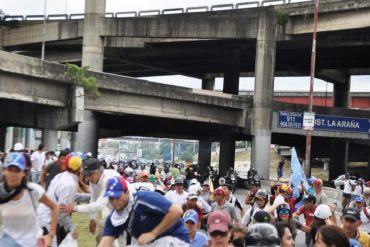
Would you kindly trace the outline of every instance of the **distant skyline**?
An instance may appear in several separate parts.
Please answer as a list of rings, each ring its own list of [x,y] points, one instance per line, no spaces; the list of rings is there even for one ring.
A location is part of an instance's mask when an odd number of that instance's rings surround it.
[[[133,11],[176,8],[182,8],[198,6],[209,6],[219,4],[235,4],[239,2],[248,2],[248,0],[230,1],[232,0],[154,0],[106,0],[106,12],[114,12]],[[0,7],[5,14],[14,15],[42,15],[44,11],[44,0],[1,0]],[[62,14],[83,13],[85,0],[47,0],[47,5],[46,14]],[[286,77],[284,78],[275,78],[275,82],[274,91],[309,91],[309,77]],[[201,80],[183,76],[162,76],[160,77],[145,77],[144,79],[166,84],[195,88],[201,88]],[[370,91],[370,76],[352,76],[351,91],[358,92]],[[333,88],[332,84],[315,78],[315,91],[332,92]],[[254,78],[240,78],[240,90],[254,90]],[[216,78],[216,89],[221,91],[223,78]],[[292,2],[301,2],[306,0],[292,0]]]

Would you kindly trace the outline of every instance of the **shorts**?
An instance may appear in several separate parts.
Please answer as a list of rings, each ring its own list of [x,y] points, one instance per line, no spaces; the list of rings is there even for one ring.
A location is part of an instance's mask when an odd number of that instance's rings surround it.
[[[351,199],[351,194],[343,193],[342,195],[344,198]]]

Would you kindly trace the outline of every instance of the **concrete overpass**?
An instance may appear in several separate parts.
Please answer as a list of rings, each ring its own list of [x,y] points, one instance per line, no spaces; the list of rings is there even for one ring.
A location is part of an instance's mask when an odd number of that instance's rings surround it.
[[[251,140],[252,136],[251,130],[253,118],[251,112],[253,102],[251,96],[238,96],[204,90],[190,89],[154,83],[122,76],[90,71],[88,76],[94,76],[98,81],[101,97],[96,100],[86,97],[81,101],[81,95],[74,94],[75,86],[64,77],[65,66],[29,57],[22,56],[0,51],[2,59],[0,63],[1,109],[1,126],[18,126],[47,129],[76,131],[79,123],[84,120],[81,111],[89,110],[97,120],[98,124],[97,138],[130,135],[140,135],[164,137],[186,137],[200,140],[217,141],[232,138],[236,140]],[[330,153],[329,145],[331,138],[338,138],[345,139],[351,142],[350,161],[366,160],[367,156],[362,152],[368,143],[368,134],[357,134],[342,132],[320,131],[314,131],[313,157],[328,157]],[[304,150],[305,134],[304,130],[296,130],[277,128],[277,111],[290,111],[301,112],[305,111],[305,106],[278,102],[273,102],[272,143],[294,146],[299,150]],[[322,114],[366,118],[370,118],[370,112],[359,110],[347,110],[339,108],[316,107],[315,111]],[[229,132],[227,138],[221,134],[225,131]],[[91,115],[85,114],[85,118],[90,119]],[[80,115],[75,113],[80,110]]]
[[[309,71],[311,46],[312,2],[295,3],[269,7],[262,7],[210,12],[124,18],[105,17],[105,1],[86,0],[85,20],[48,21],[46,28],[46,37],[43,37],[43,25],[39,22],[20,22],[18,27],[3,28],[1,36],[3,50],[39,57],[40,45],[45,38],[47,42],[46,58],[58,62],[71,62],[91,66],[92,70],[136,77],[175,74],[186,75],[203,79],[202,88],[212,90],[214,86],[214,76],[224,76],[224,93],[238,94],[239,76],[256,76],[254,97],[248,101],[250,107],[243,111],[246,117],[244,130],[217,129],[221,138],[221,167],[226,167],[234,162],[235,139],[251,137],[253,143],[252,162],[261,174],[269,174],[269,147],[277,132],[282,136],[278,138],[287,139],[274,126],[274,112],[283,110],[285,106],[279,104],[277,109],[272,101],[274,76],[307,75]],[[370,4],[366,1],[349,1],[327,0],[320,3],[320,17],[316,76],[334,83],[333,105],[337,108],[348,108],[350,75],[369,74],[369,24],[366,20],[370,12]],[[337,137],[330,141],[331,150],[340,150],[331,153],[331,177],[344,171],[346,167],[349,134],[339,134],[335,136],[331,133],[323,136]],[[85,111],[90,121],[80,124],[78,138],[83,143],[91,144],[90,148],[96,146],[95,138],[83,139],[90,133],[95,133],[99,119],[94,112],[94,102],[90,107],[87,99]],[[148,129],[141,119],[130,123],[140,130]],[[278,23],[277,13],[288,16],[288,23]],[[77,107],[71,120],[78,122],[83,114],[75,114],[81,109]],[[106,105],[103,111],[122,106],[118,103]],[[201,149],[209,149],[209,140],[204,140]],[[202,122],[193,115],[189,120]],[[293,131],[292,136],[299,136],[303,133]],[[118,122],[114,116],[109,122],[112,124]],[[164,123],[158,120],[158,129],[162,128]],[[147,109],[143,112],[150,117],[151,110]],[[345,113],[345,109],[333,109],[338,112]],[[359,137],[366,142],[367,135]],[[78,89],[71,92],[78,95]],[[106,113],[103,119],[110,119]],[[296,108],[296,106],[286,106],[286,108]],[[80,98],[74,97],[76,103]],[[349,114],[366,114],[349,112]],[[136,113],[131,109],[131,115]],[[295,142],[295,138],[288,138]]]

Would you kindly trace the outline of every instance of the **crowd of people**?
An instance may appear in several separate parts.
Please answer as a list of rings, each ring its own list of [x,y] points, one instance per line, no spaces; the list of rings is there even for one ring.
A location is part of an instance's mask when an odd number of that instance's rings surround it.
[[[293,198],[293,190],[288,182],[279,181],[271,186],[271,192],[260,188],[260,184],[252,184],[242,203],[232,192],[232,186],[223,179],[219,179],[219,185],[215,187],[210,179],[201,180],[188,172],[193,169],[180,169],[176,166],[159,168],[152,164],[148,165],[131,162],[122,165],[112,166],[87,154],[62,150],[57,154],[46,151],[46,147],[40,144],[37,150],[31,153],[25,151],[22,144],[18,143],[2,160],[2,181],[0,185],[0,205],[2,220],[2,231],[0,237],[0,246],[19,247],[58,246],[69,236],[77,240],[80,231],[72,220],[72,215],[77,212],[89,215],[88,230],[96,237],[96,245],[100,247],[121,246],[154,246],[167,247],[173,246],[210,247],[274,246],[293,247],[300,232],[305,232],[305,246],[331,247],[356,246],[370,247],[370,237],[366,226],[369,222],[367,188],[365,183],[354,182],[345,176],[343,196],[343,210],[338,223],[335,208],[328,205],[328,199],[323,190],[323,180],[314,178],[308,180],[311,187],[300,186],[300,196]],[[351,186],[351,191],[347,190],[347,185]]]

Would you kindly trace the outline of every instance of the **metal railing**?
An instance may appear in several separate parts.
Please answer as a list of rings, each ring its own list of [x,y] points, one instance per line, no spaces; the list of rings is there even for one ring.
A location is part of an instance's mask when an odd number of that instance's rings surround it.
[[[213,5],[209,7],[207,6],[189,7],[185,9],[181,8],[174,8],[159,10],[146,10],[135,12],[137,11],[115,12],[117,13],[109,12],[105,13],[105,17],[110,18],[122,18],[144,16],[152,16],[174,14],[193,13],[200,12],[217,11],[239,9],[251,8],[274,5],[281,5],[300,2],[313,2],[313,0],[264,0],[260,2],[258,1],[242,2],[234,4],[225,4]],[[44,15],[28,15],[24,16],[20,15],[8,15],[4,17],[4,21],[39,21],[44,19]],[[74,14],[55,14],[47,15],[46,18],[48,20],[63,20],[84,19],[84,13],[76,13]]]

